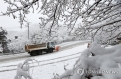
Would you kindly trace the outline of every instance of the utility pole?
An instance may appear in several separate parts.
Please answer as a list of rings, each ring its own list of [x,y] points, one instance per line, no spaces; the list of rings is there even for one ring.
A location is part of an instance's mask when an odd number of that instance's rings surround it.
[[[29,38],[29,22],[28,24],[28,40]]]
[[[30,22],[27,23],[28,31],[28,40],[29,38],[29,30]]]

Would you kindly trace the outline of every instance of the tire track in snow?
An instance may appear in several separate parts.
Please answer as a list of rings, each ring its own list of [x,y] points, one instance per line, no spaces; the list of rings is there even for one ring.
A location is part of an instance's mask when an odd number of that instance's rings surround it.
[[[62,60],[54,62],[52,62],[44,64],[34,66],[30,66],[30,68],[34,67],[43,66],[56,63],[62,62],[74,59],[78,58],[80,56],[76,56],[76,57],[69,58]],[[13,68],[13,69],[1,70],[0,71],[1,72],[5,72],[10,71],[17,70],[17,68]],[[32,63],[31,62],[31,64],[32,64]],[[15,66],[15,65],[14,64],[14,66]],[[17,65],[16,64],[16,66],[17,66]]]

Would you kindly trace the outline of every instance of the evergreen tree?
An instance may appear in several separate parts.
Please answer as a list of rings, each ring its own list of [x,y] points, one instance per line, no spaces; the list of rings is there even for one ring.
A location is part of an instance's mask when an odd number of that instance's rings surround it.
[[[5,31],[1,26],[0,28],[0,43],[3,49],[3,53],[8,53],[9,51],[8,47],[7,46],[7,39],[6,34],[7,36],[7,31]]]

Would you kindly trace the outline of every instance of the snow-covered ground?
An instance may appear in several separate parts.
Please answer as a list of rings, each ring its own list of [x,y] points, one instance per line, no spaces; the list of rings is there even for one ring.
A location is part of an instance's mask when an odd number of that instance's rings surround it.
[[[30,73],[31,74],[32,74],[33,79],[51,79],[53,77],[53,73],[55,73],[62,74],[64,71],[64,65],[70,64],[66,67],[70,69],[78,58],[83,50],[85,50],[87,46],[87,44],[83,44],[85,45],[78,46],[71,49],[65,50],[59,52],[48,54],[46,54],[42,56],[29,57],[36,60],[39,62],[39,66],[36,64],[38,63],[30,64],[35,66],[37,67],[32,67]],[[14,77],[16,74],[17,64],[24,62],[25,59],[20,59],[18,60],[14,60],[6,62],[1,62],[0,65],[0,79],[14,79]],[[67,44],[62,44],[64,45],[60,44],[63,46],[66,46]],[[73,43],[68,43],[68,44],[72,44]]]
[[[58,45],[62,47],[63,47],[74,44],[82,42],[90,42],[90,40],[87,40],[83,41],[75,41],[65,42]]]

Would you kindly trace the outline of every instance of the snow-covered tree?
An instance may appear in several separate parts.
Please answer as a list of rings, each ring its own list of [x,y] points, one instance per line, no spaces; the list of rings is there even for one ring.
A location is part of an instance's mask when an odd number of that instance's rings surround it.
[[[52,28],[56,27],[57,28],[62,25],[66,25],[66,26],[68,29],[69,34],[75,30],[73,29],[77,29],[75,32],[76,36],[84,37],[84,35],[86,39],[89,36],[93,36],[93,40],[97,40],[101,38],[101,39],[103,38],[103,40],[101,40],[101,43],[104,43],[111,40],[116,38],[117,36],[121,34],[120,29],[121,23],[120,25],[121,17],[120,19],[121,13],[121,1],[119,0],[3,0],[9,5],[6,12],[3,12],[2,15],[12,15],[14,19],[18,17],[16,16],[19,16],[21,27],[23,24],[23,23],[27,21],[26,18],[27,18],[26,15],[28,15],[31,11],[34,12],[35,10],[39,12],[40,13],[40,17],[37,17],[40,19],[40,23],[39,23],[43,28],[47,25],[45,24],[51,23],[48,29],[49,36],[51,34],[52,30]],[[75,26],[78,22],[81,23],[81,26]],[[82,29],[85,29],[85,31],[82,31]],[[19,15],[15,14],[18,13],[19,13]],[[102,35],[100,36],[98,35]],[[80,32],[81,31],[83,32]],[[88,36],[85,36],[86,35]],[[103,35],[103,37],[102,36]]]
[[[9,51],[8,47],[7,46],[7,42],[8,44],[7,40],[7,36],[6,38],[7,32],[8,31],[4,30],[1,26],[0,29],[0,43],[2,48],[3,48],[2,52],[4,53],[8,53]]]
[[[45,28],[40,28],[42,27],[38,24],[34,25],[30,25],[30,36],[29,34],[30,38],[29,41],[30,39],[31,43],[39,44],[40,43],[51,41],[58,43],[61,43],[62,42],[74,40],[74,36],[70,35],[68,35],[67,27],[58,27],[58,29],[54,27],[54,28],[51,29],[52,31],[50,36],[48,32],[50,30],[48,30],[50,23],[46,25]]]

